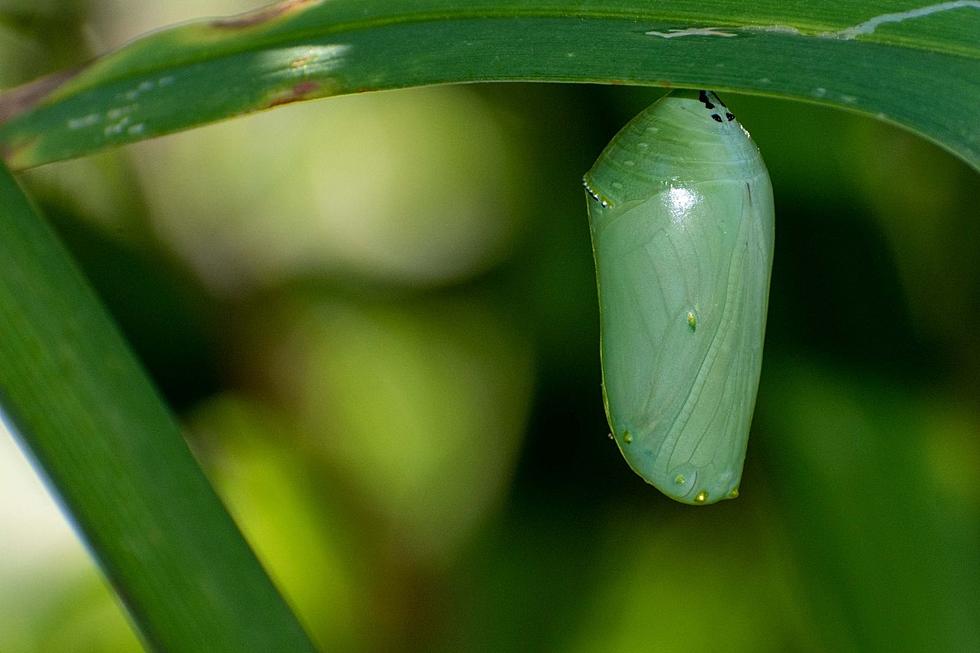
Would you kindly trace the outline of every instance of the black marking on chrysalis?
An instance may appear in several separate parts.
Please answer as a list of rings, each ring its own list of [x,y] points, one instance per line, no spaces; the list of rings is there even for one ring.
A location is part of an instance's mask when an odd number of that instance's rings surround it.
[[[699,92],[699,100],[708,110],[712,110],[716,108],[716,104],[711,101],[712,96],[715,101],[723,107],[727,109],[727,106],[714,92],[710,93],[701,89]],[[723,119],[720,112],[711,112],[711,118],[717,122],[722,123],[726,119],[730,122],[735,119],[734,115],[730,112],[726,111]]]
[[[727,110],[727,106],[718,95],[712,92],[710,93],[702,89],[699,93],[699,101],[709,110],[715,109],[716,105],[711,100],[712,96],[716,102]],[[729,111],[726,111],[723,119],[719,112],[713,112],[710,117],[717,122],[721,123],[726,120],[730,122],[735,120],[735,116]]]

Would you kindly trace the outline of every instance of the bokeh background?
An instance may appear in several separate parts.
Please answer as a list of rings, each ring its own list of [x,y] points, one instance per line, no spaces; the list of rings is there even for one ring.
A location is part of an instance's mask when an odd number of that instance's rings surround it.
[[[978,651],[980,632],[980,250],[977,174],[932,144],[880,122],[815,106],[728,94],[726,100],[759,144],[772,175],[777,205],[776,255],[761,389],[739,499],[700,509],[672,503],[631,473],[607,435],[599,385],[597,307],[581,176],[618,128],[660,93],[655,89],[501,84],[430,88],[338,98],[294,105],[22,174],[20,178],[60,232],[186,427],[189,443],[266,566],[325,651]],[[119,604],[10,435],[0,431],[0,651],[141,651]],[[262,4],[235,0],[153,2],[0,0],[0,89],[82,61],[153,28],[205,15],[233,13]]]

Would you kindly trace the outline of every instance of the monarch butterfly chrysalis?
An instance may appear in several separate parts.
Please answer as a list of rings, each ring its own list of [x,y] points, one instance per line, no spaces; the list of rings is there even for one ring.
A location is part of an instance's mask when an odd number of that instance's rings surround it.
[[[670,497],[688,504],[707,504],[737,496],[760,373],[774,238],[774,215],[771,183],[758,149],[724,103],[713,92],[675,91],[660,99],[630,122],[610,143],[584,178],[598,285],[604,404],[613,437],[633,471]]]

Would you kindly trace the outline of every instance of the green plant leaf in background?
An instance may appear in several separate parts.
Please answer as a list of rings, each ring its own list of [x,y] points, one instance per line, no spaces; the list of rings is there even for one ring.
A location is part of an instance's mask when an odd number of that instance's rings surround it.
[[[312,650],[312,645],[227,515],[181,437],[180,429],[148,381],[116,329],[50,229],[31,206],[9,173],[0,169],[0,402],[67,506],[151,647],[169,651]]]
[[[0,152],[11,167],[21,169],[183,129],[235,115],[308,98],[429,84],[497,80],[561,81],[703,87],[799,99],[841,107],[904,126],[936,142],[980,169],[980,127],[972,108],[980,105],[980,2],[970,0],[925,4],[908,0],[842,1],[807,3],[676,0],[668,3],[615,0],[579,2],[506,0],[461,3],[448,0],[393,3],[382,0],[291,0],[239,17],[194,23],[149,35],[80,69],[62,72],[0,95]]]

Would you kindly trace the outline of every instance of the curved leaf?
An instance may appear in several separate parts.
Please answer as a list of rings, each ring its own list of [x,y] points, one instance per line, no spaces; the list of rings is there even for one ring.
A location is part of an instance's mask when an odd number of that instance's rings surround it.
[[[150,35],[80,69],[46,78],[0,95],[0,151],[11,167],[24,168],[170,132],[240,114],[307,98],[428,84],[499,80],[522,80],[638,84],[709,88],[785,97],[832,105],[878,117],[925,135],[980,170],[980,125],[975,110],[980,102],[980,0],[961,0],[924,5],[906,0],[832,0],[813,4],[760,0],[749,5],[735,0],[674,0],[654,3],[637,0],[593,0],[589,2],[504,0],[467,2],[436,0],[395,3],[379,0],[290,0],[247,15],[185,25]]]

